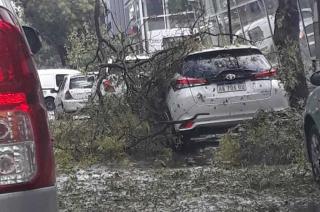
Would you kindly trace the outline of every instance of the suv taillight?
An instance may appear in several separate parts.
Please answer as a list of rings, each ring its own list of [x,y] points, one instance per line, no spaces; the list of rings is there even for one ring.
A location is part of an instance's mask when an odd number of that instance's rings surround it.
[[[180,77],[179,78],[174,81],[176,82],[173,82],[172,87],[175,89],[173,90],[177,90],[190,87],[199,86],[207,84],[209,82],[206,79],[200,78],[181,77]]]
[[[37,170],[37,165],[35,159],[35,142],[34,135],[31,123],[30,118],[27,111],[28,110],[27,105],[21,105],[17,107],[10,109],[0,111],[0,185],[7,185],[17,183],[27,182],[31,180],[35,175]],[[10,94],[10,96],[19,98],[23,96],[23,94]],[[4,96],[0,95],[0,99]]]
[[[253,80],[264,79],[269,79],[275,77],[277,73],[277,69],[273,68],[272,69],[263,71],[257,73],[253,76]]]
[[[0,193],[33,189],[51,186],[55,184],[55,173],[51,139],[49,133],[47,121],[47,116],[44,106],[39,82],[29,48],[20,26],[12,14],[7,10],[0,7]]]

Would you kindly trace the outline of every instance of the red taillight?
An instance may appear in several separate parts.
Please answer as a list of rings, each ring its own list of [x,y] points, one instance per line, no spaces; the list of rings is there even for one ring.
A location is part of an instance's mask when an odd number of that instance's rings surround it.
[[[176,90],[184,88],[192,87],[197,86],[204,85],[208,83],[209,82],[205,79],[199,78],[181,77],[177,79],[176,80],[173,86],[173,88]]]
[[[70,92],[71,91],[67,91],[65,94],[65,99],[68,100],[72,100],[73,98]]]
[[[191,129],[192,128],[194,123],[193,122],[191,119],[190,121],[188,121],[184,123],[180,126],[180,129],[186,129],[184,130],[188,129]]]
[[[104,80],[103,83],[104,88],[105,92],[111,93],[115,92],[115,89],[112,84],[110,80]]]
[[[274,68],[270,69],[272,70],[268,70],[262,71],[254,75],[253,79],[262,79],[275,77],[277,73],[277,70]]]
[[[5,93],[1,94],[0,92],[0,106],[3,105],[13,105],[25,103],[25,104],[27,103],[25,94],[23,93]]]
[[[42,97],[38,78],[28,45],[20,27],[12,14],[5,9],[0,7],[0,193],[27,190],[51,186],[55,184],[55,173],[52,146],[47,121],[47,116]]]

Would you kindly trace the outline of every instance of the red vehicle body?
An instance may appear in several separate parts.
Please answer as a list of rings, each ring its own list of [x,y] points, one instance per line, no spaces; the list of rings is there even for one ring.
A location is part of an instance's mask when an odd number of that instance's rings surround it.
[[[10,3],[5,0],[0,0],[0,211],[14,212],[19,211],[35,212],[40,211],[45,212],[57,211],[56,200],[55,173],[55,168],[52,145],[48,127],[47,116],[39,81],[35,66],[32,57],[34,50],[40,42],[36,32],[31,28],[24,28],[20,26]]]

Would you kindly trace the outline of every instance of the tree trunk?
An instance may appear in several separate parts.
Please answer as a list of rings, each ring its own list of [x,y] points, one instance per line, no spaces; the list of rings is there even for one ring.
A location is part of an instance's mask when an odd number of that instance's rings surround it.
[[[59,45],[57,46],[56,47],[57,51],[59,55],[61,61],[61,65],[64,67],[68,66],[67,65],[67,59],[66,61],[67,56],[67,52],[64,46]]]
[[[300,103],[305,103],[308,96],[308,89],[305,76],[304,67],[301,56],[300,49],[299,37],[300,33],[300,28],[299,23],[300,17],[298,8],[298,4],[296,0],[279,0],[279,6],[276,12],[275,21],[275,26],[274,39],[275,45],[279,53],[280,65],[279,71],[279,75],[280,79],[284,82],[285,88],[289,95],[290,107],[300,108],[303,105]]]

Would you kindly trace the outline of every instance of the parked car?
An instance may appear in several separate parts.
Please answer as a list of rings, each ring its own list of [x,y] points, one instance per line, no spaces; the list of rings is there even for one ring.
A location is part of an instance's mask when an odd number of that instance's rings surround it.
[[[248,40],[253,41],[258,48],[263,52],[270,53],[274,51],[272,35],[274,34],[275,24],[275,15],[269,15],[269,22],[267,17],[262,18],[255,21],[243,27],[243,29],[239,30],[234,34],[236,35],[235,40],[236,42],[243,43],[243,40],[239,37],[245,38]],[[300,19],[299,25],[300,31],[300,37],[301,41],[306,37],[309,43],[310,50],[311,56],[314,56],[315,52],[314,30],[313,27],[313,17],[311,8],[301,8],[301,14],[303,18],[303,23]],[[307,51],[307,46],[301,42],[302,51]],[[271,31],[270,29],[271,26]]]
[[[274,25],[275,17],[271,15],[269,17],[270,22],[269,26],[268,18],[266,17],[257,20],[243,27],[243,32],[242,30],[240,30],[235,33],[238,36],[243,37],[249,40],[254,42],[257,47],[259,47],[260,50],[264,52],[272,52],[273,50],[273,44],[272,35],[270,29],[270,25],[272,26],[271,27],[274,32]],[[236,37],[236,40],[243,41],[238,37]]]
[[[317,87],[312,91],[307,101],[305,112],[304,121],[304,126],[306,145],[309,160],[311,164],[314,177],[317,182],[320,183],[320,136],[319,132],[320,126],[320,106],[319,108],[320,102],[320,72],[315,72],[311,77],[311,83]]]
[[[81,74],[79,75],[66,75],[59,89],[57,96],[55,100],[56,110],[55,109],[56,115],[58,115],[64,112],[74,112],[85,107],[89,100],[89,96],[91,95],[92,88],[95,80],[95,76],[86,76]]]
[[[80,72],[76,70],[64,69],[42,69],[37,71],[39,76],[43,94],[44,96],[46,106],[48,111],[54,111],[55,107],[54,101],[57,95],[57,91],[64,78],[66,75],[75,74],[80,74]]]
[[[44,103],[39,80],[32,56],[40,50],[41,44],[38,34],[35,30],[29,27],[21,27],[9,1],[5,0],[0,0],[0,113],[0,211],[7,212],[53,212],[57,211],[54,159],[52,146],[53,146],[49,132],[47,121],[47,114]]]
[[[248,46],[233,46],[226,48],[217,48],[191,53],[184,60],[181,70],[172,81],[170,89],[167,98],[167,104],[169,112],[169,116],[174,121],[188,120],[198,114],[207,114],[199,116],[197,119],[180,124],[175,125],[175,131],[181,134],[186,138],[194,134],[198,135],[202,128],[213,127],[225,127],[232,126],[240,122],[252,118],[260,110],[271,111],[269,110],[277,111],[282,110],[288,107],[288,100],[282,84],[275,78],[276,74],[276,69],[272,68],[270,64],[263,54],[256,47]]]

